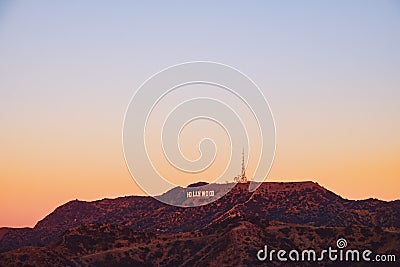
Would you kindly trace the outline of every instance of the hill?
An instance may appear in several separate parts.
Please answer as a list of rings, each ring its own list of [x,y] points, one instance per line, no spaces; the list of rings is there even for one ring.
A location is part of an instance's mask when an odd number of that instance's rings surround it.
[[[0,263],[25,262],[39,262],[43,260],[51,265],[68,265],[72,266],[93,265],[99,266],[104,263],[145,265],[166,265],[175,266],[179,263],[188,266],[196,262],[219,264],[226,265],[224,261],[241,265],[252,265],[256,263],[255,252],[264,246],[266,239],[271,246],[297,248],[309,245],[317,248],[334,243],[339,236],[344,235],[352,244],[377,248],[383,251],[394,251],[398,253],[400,221],[400,200],[388,202],[372,199],[357,201],[345,199],[313,182],[279,183],[264,183],[254,192],[248,192],[248,184],[238,184],[228,193],[213,203],[197,207],[185,208],[166,205],[150,197],[134,196],[88,202],[75,200],[61,206],[36,224],[34,228],[13,229],[8,228],[0,230]],[[195,190],[195,187],[177,187],[168,192],[163,196],[180,201],[202,201],[200,197],[191,199],[186,197],[186,190]],[[224,192],[224,185],[210,183],[207,187],[217,192],[215,197]]]

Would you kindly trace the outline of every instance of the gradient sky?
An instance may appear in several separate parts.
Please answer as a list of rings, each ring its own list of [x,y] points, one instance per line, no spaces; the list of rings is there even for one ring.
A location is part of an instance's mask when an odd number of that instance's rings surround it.
[[[357,199],[375,197],[386,200],[400,199],[400,171],[400,5],[398,1],[300,1],[252,2],[205,1],[188,3],[183,1],[135,2],[127,1],[1,1],[0,6],[0,226],[32,226],[58,206],[72,199],[90,200],[143,193],[130,176],[124,161],[121,136],[124,113],[133,93],[150,76],[168,66],[194,60],[209,60],[231,65],[251,77],[259,86],[268,100],[275,118],[277,133],[276,157],[268,181],[292,181],[313,180],[346,198]]]

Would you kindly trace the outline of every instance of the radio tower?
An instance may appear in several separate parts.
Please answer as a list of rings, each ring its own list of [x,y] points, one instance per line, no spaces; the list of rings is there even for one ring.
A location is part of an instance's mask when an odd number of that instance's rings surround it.
[[[240,183],[246,183],[248,182],[245,172],[246,171],[244,157],[244,150],[243,148],[242,155],[242,165],[241,174],[235,177],[234,180],[235,182]]]

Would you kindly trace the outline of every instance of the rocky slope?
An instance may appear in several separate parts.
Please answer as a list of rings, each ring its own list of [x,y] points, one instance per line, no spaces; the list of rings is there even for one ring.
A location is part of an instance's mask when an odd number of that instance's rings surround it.
[[[387,202],[374,199],[356,201],[344,199],[313,182],[299,182],[297,183],[264,183],[254,192],[248,192],[248,184],[238,184],[227,194],[211,204],[190,208],[175,207],[164,204],[150,197],[135,196],[101,200],[92,202],[72,201],[61,206],[42,220],[34,228],[12,229],[8,228],[0,230],[0,262],[10,263],[15,261],[36,262],[43,260],[51,265],[64,265],[77,266],[112,261],[121,265],[128,261],[137,265],[175,265],[180,263],[189,265],[195,261],[207,263],[207,259],[224,266],[223,258],[231,263],[247,265],[254,259],[254,252],[263,246],[266,240],[275,246],[300,247],[311,242],[316,248],[332,241],[345,231],[355,244],[379,244],[387,251],[392,251],[395,243],[399,248],[400,210],[400,201]],[[186,198],[186,188],[176,188],[167,193],[165,197],[180,199],[180,201],[202,201],[198,198],[191,200]],[[209,188],[213,188],[218,192],[223,192],[223,185],[210,184]],[[359,230],[364,228],[363,233],[372,232],[366,236]],[[281,232],[278,227],[289,229]]]

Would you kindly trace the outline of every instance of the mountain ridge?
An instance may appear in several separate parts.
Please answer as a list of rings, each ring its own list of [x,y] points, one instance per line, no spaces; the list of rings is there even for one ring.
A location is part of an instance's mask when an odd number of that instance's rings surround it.
[[[186,208],[167,205],[147,196],[129,196],[91,201],[72,200],[58,207],[46,217],[41,220],[32,228],[14,228],[0,229],[0,252],[11,251],[29,246],[40,247],[47,246],[56,240],[67,234],[70,229],[87,225],[114,225],[135,231],[157,235],[172,235],[180,233],[191,233],[208,229],[219,229],[217,226],[238,218],[242,221],[255,223],[261,230],[263,225],[267,225],[272,221],[309,227],[352,227],[356,226],[373,228],[377,227],[386,231],[397,232],[400,228],[400,200],[386,201],[374,199],[356,200],[349,200],[342,197],[312,181],[303,182],[267,182],[260,184],[259,188],[253,192],[248,192],[248,184],[237,184],[228,192],[216,201],[206,205]],[[201,198],[186,199],[186,190],[196,190],[196,187],[177,187],[165,193],[167,197],[179,199],[179,201],[196,201],[201,204]],[[206,187],[224,192],[224,184],[207,184]]]

